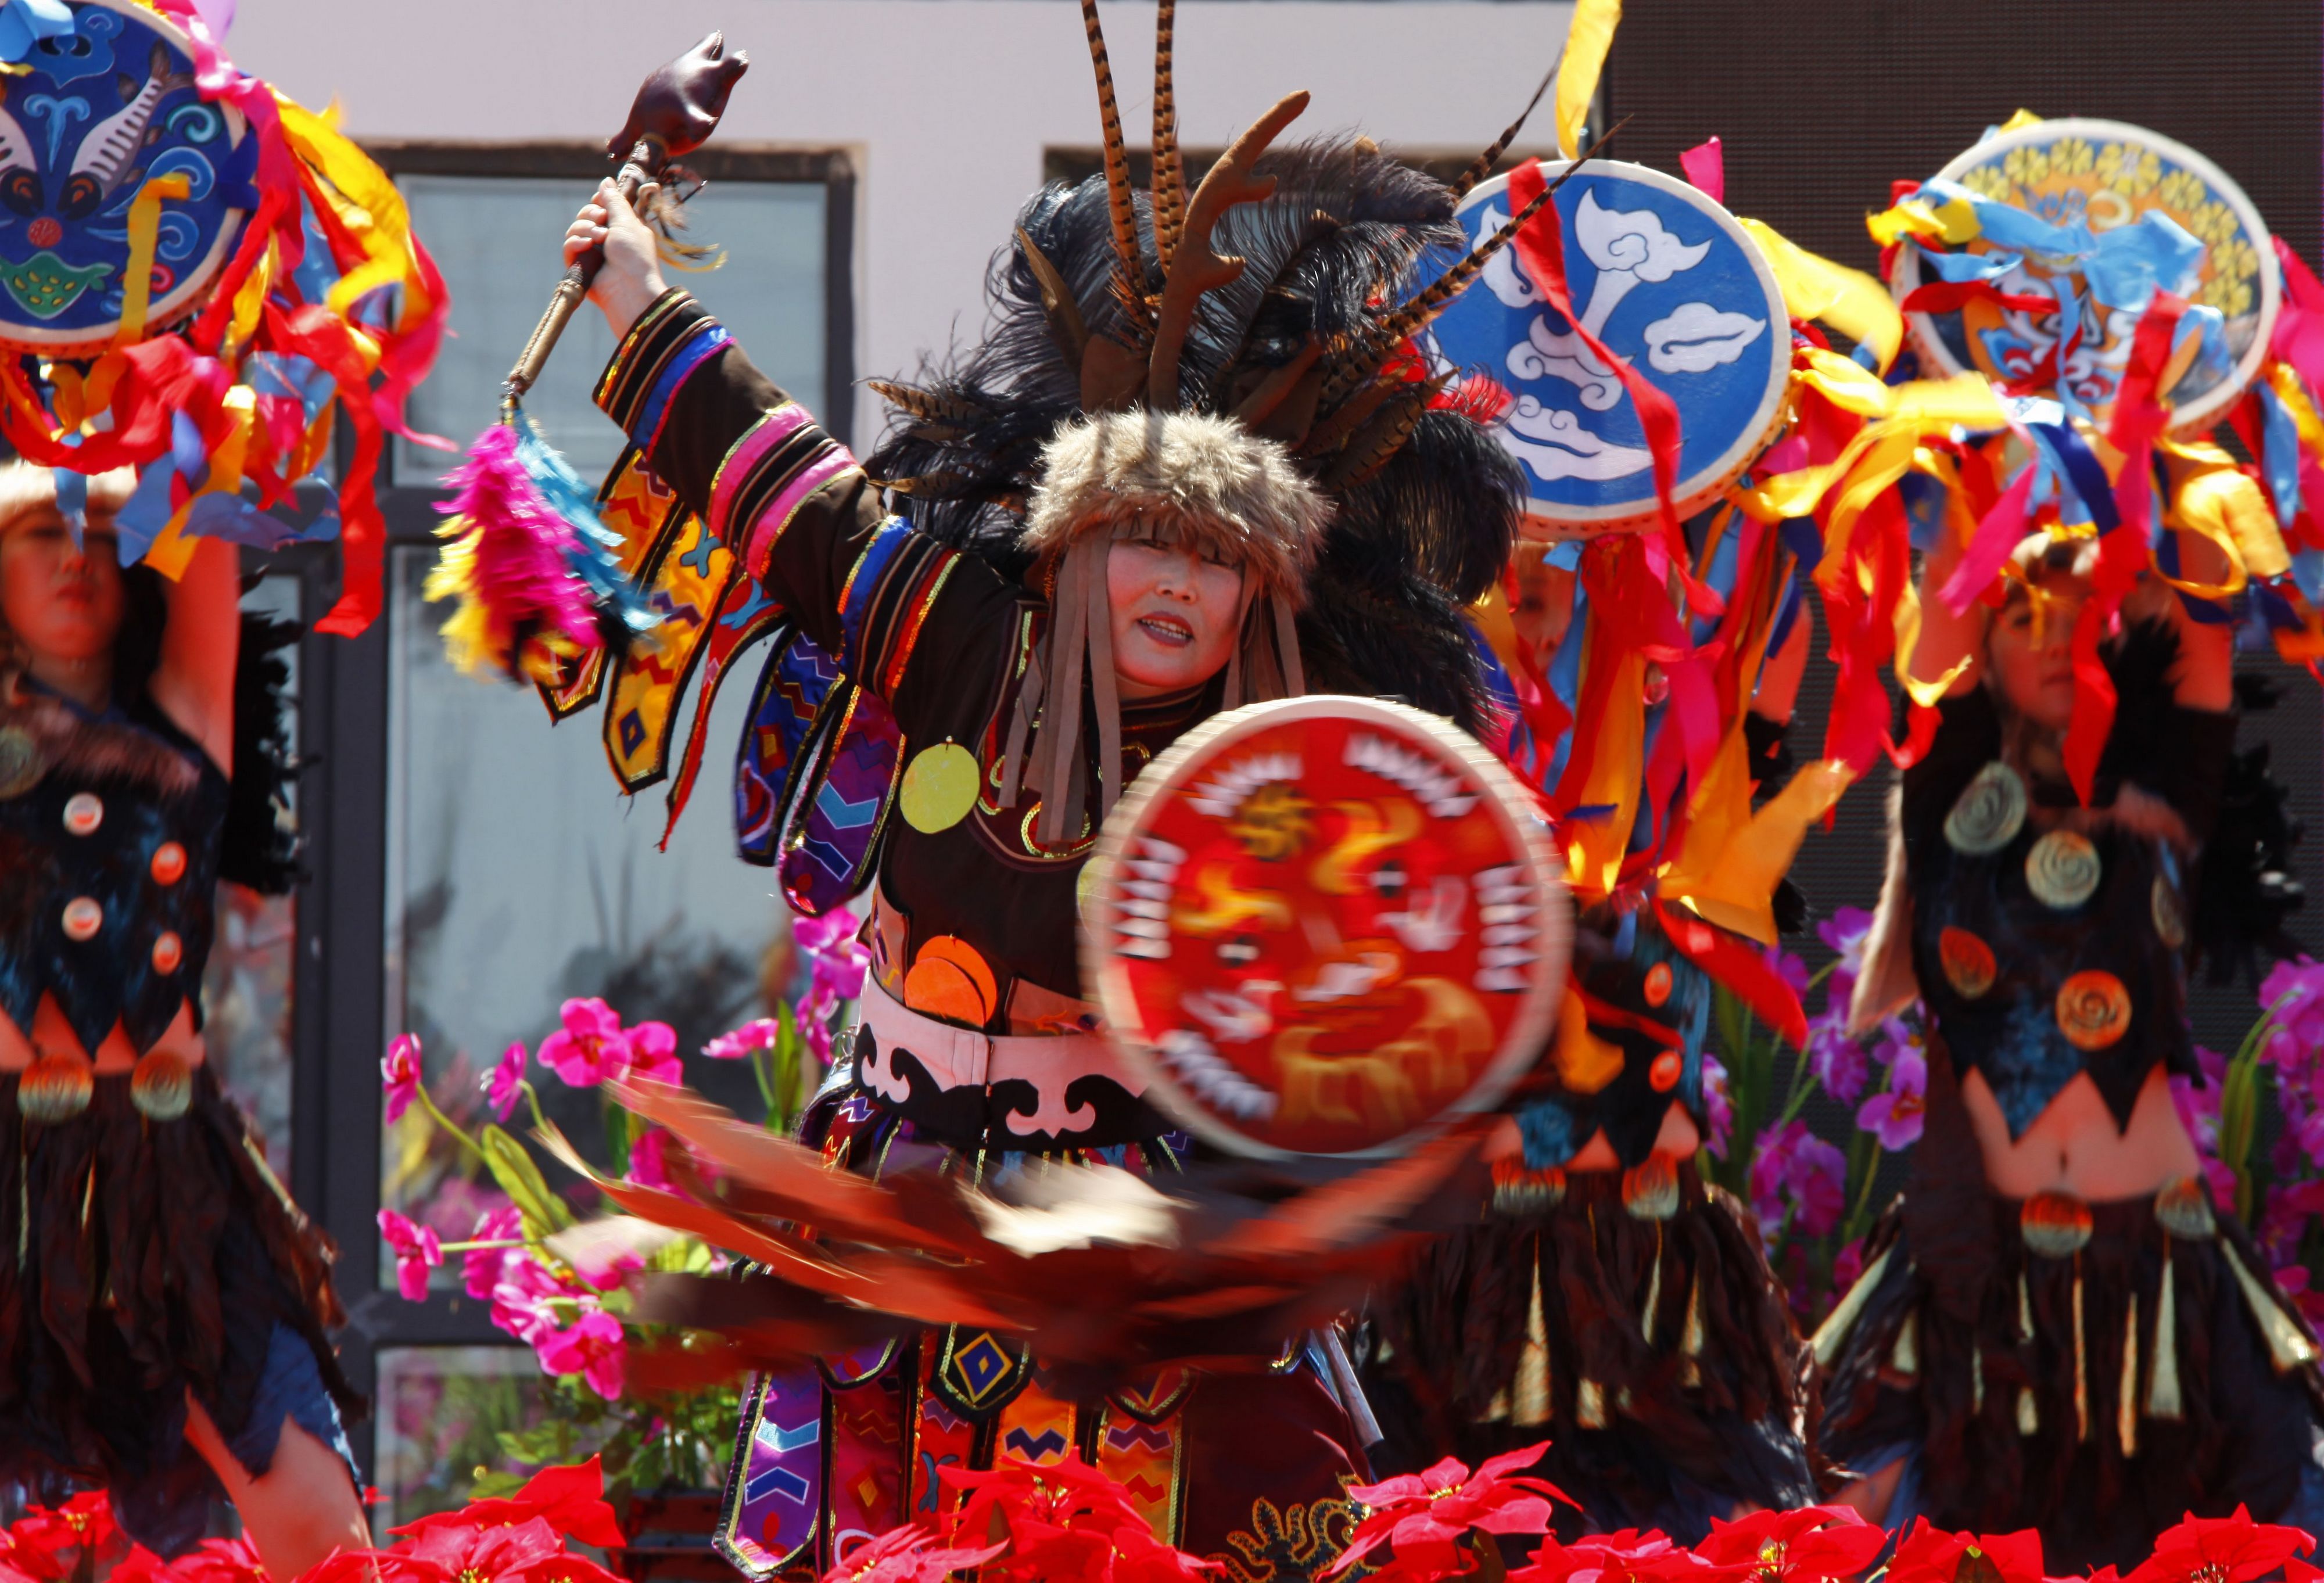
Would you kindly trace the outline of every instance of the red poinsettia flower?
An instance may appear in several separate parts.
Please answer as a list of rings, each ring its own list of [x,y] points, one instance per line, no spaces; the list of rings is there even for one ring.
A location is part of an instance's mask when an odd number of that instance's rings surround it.
[[[1888,1568],[1886,1583],[1955,1583],[1965,1563],[1982,1560],[1998,1572],[2002,1583],[2045,1583],[2044,1560],[2038,1533],[2031,1530],[2001,1535],[1980,1535],[1943,1532],[1922,1517],[1900,1542]],[[2116,1583],[2110,1576],[2105,1583]]]
[[[490,1526],[448,1523],[433,1524],[392,1551],[365,1552],[389,1583],[617,1583],[613,1575],[585,1558],[565,1551],[559,1534],[545,1518],[535,1516],[521,1522]]]
[[[581,1465],[552,1467],[542,1470],[512,1496],[472,1501],[463,1511],[426,1516],[390,1531],[397,1536],[413,1536],[441,1527],[482,1528],[521,1523],[537,1517],[567,1538],[604,1549],[617,1549],[626,1542],[610,1505],[604,1499],[600,1458],[594,1457]]]
[[[62,1578],[71,1572],[83,1551],[101,1551],[114,1541],[118,1532],[107,1496],[101,1491],[76,1496],[60,1508],[32,1508],[9,1528],[8,1560],[19,1569],[39,1578]]]
[[[836,1564],[825,1576],[823,1583],[940,1583],[951,1572],[970,1570],[999,1555],[1006,1546],[1000,1543],[984,1549],[936,1549],[936,1535],[921,1524],[901,1526],[839,1551]]]
[[[1006,1539],[1006,1554],[988,1569],[991,1575],[1025,1583],[1194,1583],[1219,1569],[1156,1540],[1147,1521],[1123,1486],[1093,1466],[1072,1459],[1039,1467],[1013,1462],[982,1473],[945,1469],[943,1478],[967,1495],[953,1522],[952,1535]]]
[[[265,1569],[252,1541],[245,1537],[230,1540],[215,1538],[203,1541],[196,1549],[162,1566],[162,1572],[176,1583],[266,1583]],[[116,1567],[111,1579],[122,1579],[122,1570]]]
[[[2246,1508],[2239,1505],[2233,1516],[2219,1518],[2188,1517],[2159,1536],[2153,1555],[2124,1578],[2123,1583],[2249,1583],[2284,1566],[2295,1555],[2313,1549],[2314,1540],[2301,1529],[2254,1523]]]
[[[1716,1564],[1655,1531],[1625,1530],[1612,1534],[1588,1536],[1570,1547],[1550,1538],[1532,1555],[1530,1566],[1508,1573],[1508,1583],[1720,1583],[1740,1578],[1751,1569],[1748,1564]]]
[[[1711,1532],[1696,1549],[1699,1557],[1715,1564],[1745,1564],[1763,1583],[1837,1583],[1857,1576],[1869,1567],[1888,1542],[1886,1529],[1867,1523],[1853,1509],[1837,1506],[1812,1506],[1787,1512],[1760,1511],[1731,1523],[1714,1520]]]
[[[1377,1570],[1381,1578],[1440,1577],[1469,1569],[1461,1561],[1460,1543],[1472,1530],[1489,1533],[1546,1533],[1553,1522],[1553,1502],[1576,1503],[1545,1480],[1511,1476],[1537,1462],[1548,1447],[1545,1441],[1485,1460],[1472,1475],[1465,1465],[1449,1457],[1417,1475],[1401,1475],[1370,1486],[1351,1486],[1347,1494],[1371,1513],[1354,1531],[1350,1542],[1325,1576],[1341,1574],[1383,1544],[1390,1545],[1392,1558]]]

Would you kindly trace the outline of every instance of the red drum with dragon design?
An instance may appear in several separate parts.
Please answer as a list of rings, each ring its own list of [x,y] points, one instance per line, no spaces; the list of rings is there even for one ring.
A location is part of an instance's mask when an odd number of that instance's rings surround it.
[[[1308,696],[1233,710],[1189,732],[1143,772],[1106,823],[1090,868],[1081,933],[1084,979],[1155,1102],[1206,1142],[1243,1155],[1376,1155],[1397,1153],[1460,1116],[1491,1108],[1542,1052],[1563,990],[1570,941],[1570,910],[1545,828],[1503,766],[1447,722],[1405,706],[1351,696]]]

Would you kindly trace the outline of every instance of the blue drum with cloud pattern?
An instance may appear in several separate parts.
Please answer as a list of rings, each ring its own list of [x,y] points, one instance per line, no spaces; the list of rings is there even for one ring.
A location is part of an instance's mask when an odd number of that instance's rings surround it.
[[[1756,244],[1722,207],[1687,184],[1640,165],[1593,161],[1556,193],[1571,300],[1585,327],[1673,400],[1680,416],[1682,446],[1674,502],[1683,516],[1709,503],[1756,458],[1778,426],[1791,362],[1789,319],[1774,274]],[[1512,247],[1498,253],[1479,279],[1433,327],[1429,353],[1438,370],[1500,387],[1499,438],[1523,467],[1536,529],[1569,537],[1641,526],[1656,511],[1651,456],[1640,418],[1614,370],[1601,364],[1571,323],[1545,303]],[[1490,235],[1509,218],[1507,176],[1479,184],[1457,213],[1472,244]],[[1543,173],[1554,179],[1563,166],[1545,161]]]
[[[160,14],[129,0],[49,0],[30,15],[32,33],[15,73],[0,79],[0,346],[63,356],[91,355],[111,345],[119,327],[133,253],[132,205],[147,183],[175,174],[185,178],[185,196],[162,198],[151,244],[147,334],[160,332],[203,306],[208,288],[226,262],[256,199],[253,186],[255,144],[239,111],[201,97],[189,41]]]

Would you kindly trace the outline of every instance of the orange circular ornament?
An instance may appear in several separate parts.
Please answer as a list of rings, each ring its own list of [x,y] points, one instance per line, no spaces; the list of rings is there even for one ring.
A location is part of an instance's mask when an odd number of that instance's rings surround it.
[[[2089,1244],[2094,1230],[2094,1217],[2088,1202],[2067,1193],[2045,1192],[2026,1198],[2021,1208],[2021,1235],[2028,1249],[2039,1256],[2054,1259],[2070,1258]]]
[[[185,872],[188,861],[186,850],[179,842],[166,841],[156,848],[150,861],[150,872],[155,882],[165,887],[176,884]]]
[[[1195,728],[1147,768],[1103,824],[1080,939],[1085,982],[1149,1100],[1209,1143],[1245,1156],[1383,1155],[1403,1152],[1460,1116],[1491,1108],[1542,1053],[1564,987],[1571,920],[1554,859],[1520,791],[1500,763],[1443,720],[1401,705],[1351,696],[1314,695],[1229,711]]]
[[[165,974],[175,972],[183,961],[183,949],[181,938],[174,932],[165,931],[155,939],[151,954],[152,964],[157,971]]]
[[[1683,1057],[1675,1050],[1665,1050],[1655,1057],[1650,1066],[1648,1074],[1650,1085],[1655,1091],[1665,1093],[1671,1091],[1677,1084],[1683,1072]]]
[[[2061,986],[2055,999],[2055,1017],[2066,1039],[2077,1048],[2088,1052],[2107,1048],[2118,1042],[2128,1029],[2133,1011],[2126,989],[2117,977],[2103,971],[2091,970],[2072,974]]]
[[[1941,929],[1939,939],[1939,955],[1943,972],[1950,987],[1964,999],[1977,999],[1990,989],[1997,976],[1997,963],[1991,949],[1979,936],[1967,930],[1950,926]]]
[[[1673,973],[1668,962],[1656,962],[1645,975],[1643,989],[1645,998],[1650,1007],[1660,1008],[1668,1001],[1673,989]]]

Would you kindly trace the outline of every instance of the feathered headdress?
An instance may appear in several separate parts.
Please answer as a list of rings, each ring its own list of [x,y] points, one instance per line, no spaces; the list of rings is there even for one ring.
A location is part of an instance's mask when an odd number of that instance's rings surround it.
[[[1094,0],[1083,0],[1103,132],[1103,177],[1044,189],[1028,204],[991,280],[996,322],[981,345],[914,385],[874,382],[901,418],[867,465],[893,491],[910,498],[915,526],[1050,589],[1055,612],[1038,679],[1011,733],[1025,785],[1042,787],[1052,834],[1068,828],[1068,796],[1046,783],[1069,763],[1085,666],[1106,737],[1111,666],[1087,651],[1102,636],[1102,578],[1073,562],[1097,555],[1110,534],[1087,534],[1097,490],[1190,502],[1182,515],[1233,533],[1257,573],[1231,681],[1238,703],[1309,685],[1406,698],[1477,729],[1483,715],[1474,659],[1458,610],[1490,587],[1513,543],[1520,492],[1512,465],[1474,419],[1449,402],[1410,343],[1540,207],[1534,204],[1472,254],[1452,215],[1459,198],[1490,169],[1524,122],[1514,124],[1450,187],[1354,136],[1273,147],[1308,99],[1290,94],[1240,135],[1190,193],[1177,134],[1172,70],[1175,0],[1161,0],[1157,18],[1151,188],[1136,191]],[[1196,471],[1245,480],[1206,503],[1180,461]]]

